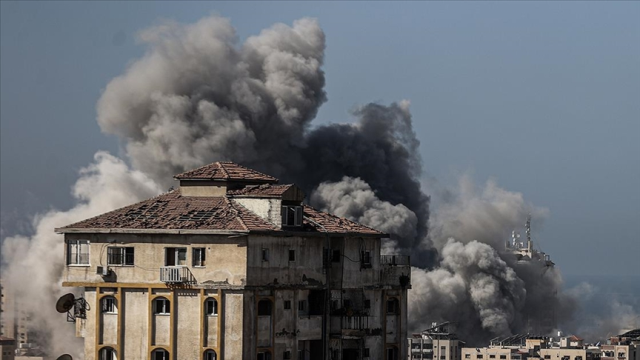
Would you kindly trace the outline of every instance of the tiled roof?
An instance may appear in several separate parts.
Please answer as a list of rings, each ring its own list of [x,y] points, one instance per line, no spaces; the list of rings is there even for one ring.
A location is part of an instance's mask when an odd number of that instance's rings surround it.
[[[261,185],[250,185],[238,190],[228,190],[227,193],[228,196],[246,197],[280,197],[289,189],[293,186],[292,184],[282,185],[263,184]]]
[[[575,335],[573,335],[567,339],[570,341],[582,341],[583,339]]]
[[[166,194],[57,229],[61,233],[69,230],[98,229],[114,229],[143,231],[148,230],[208,230],[262,232],[283,232],[283,230],[268,222],[236,202],[232,199],[224,197],[187,197],[180,195],[180,191],[175,190]],[[302,228],[293,231],[313,232],[350,233],[383,236],[384,234],[368,227],[340,217],[319,211],[309,206],[304,206],[304,218]]]
[[[305,205],[304,208],[304,219],[303,224],[306,227],[310,227],[316,230],[316,231],[334,233],[355,233],[377,235],[384,235],[383,233],[371,228],[341,217],[314,209],[313,207]]]
[[[182,180],[221,180],[228,181],[230,180],[256,182],[275,183],[279,180],[276,178],[231,162],[216,162],[174,176],[175,179]]]
[[[276,227],[243,207],[224,197],[182,197],[177,189],[165,194],[73,224],[64,227],[58,230],[71,229],[142,229],[154,230],[171,229],[212,230],[244,231],[276,230]]]

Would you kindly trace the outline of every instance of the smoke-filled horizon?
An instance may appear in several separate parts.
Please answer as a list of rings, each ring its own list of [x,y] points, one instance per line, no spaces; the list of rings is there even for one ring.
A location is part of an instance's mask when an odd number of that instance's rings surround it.
[[[512,229],[519,228],[530,213],[536,222],[546,216],[546,211],[527,203],[521,194],[503,190],[492,181],[479,189],[466,177],[459,184],[444,189],[448,194],[435,212],[430,211],[430,197],[421,189],[422,163],[418,154],[419,142],[414,131],[408,100],[389,104],[369,103],[353,111],[355,122],[312,127],[312,121],[325,100],[323,63],[326,36],[314,19],[300,19],[291,25],[277,24],[240,44],[229,20],[214,15],[188,25],[167,22],[143,31],[140,36],[148,51],[108,84],[97,105],[97,120],[102,130],[123,140],[125,161],[99,151],[93,163],[81,173],[73,192],[78,205],[67,211],[52,211],[34,220],[36,234],[30,237],[16,236],[4,240],[3,254],[8,282],[24,300],[52,304],[65,291],[59,287],[63,267],[63,236],[54,234],[52,229],[153,196],[171,185],[173,175],[214,161],[230,160],[281,178],[285,182],[295,182],[307,191],[310,202],[316,207],[369,225],[392,234],[383,251],[411,254],[414,268],[409,296],[410,326],[413,331],[425,328],[433,321],[457,321],[459,335],[470,344],[478,344],[496,336],[525,331],[532,323],[548,315],[548,308],[555,308],[554,318],[570,318],[573,300],[560,292],[562,282],[558,269],[548,269],[539,262],[519,263],[502,251]],[[51,336],[48,349],[53,353],[72,352],[79,357],[72,327],[60,326],[61,317],[54,313],[39,312],[32,315]],[[37,296],[47,288],[46,300]]]

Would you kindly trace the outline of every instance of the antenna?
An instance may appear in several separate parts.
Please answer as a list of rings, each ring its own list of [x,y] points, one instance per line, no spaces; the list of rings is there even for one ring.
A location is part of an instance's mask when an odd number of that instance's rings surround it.
[[[78,318],[82,319],[86,319],[86,311],[91,309],[88,303],[83,297],[75,298],[73,293],[68,293],[68,294],[61,296],[56,303],[56,310],[60,313],[67,313],[67,322],[74,322]],[[60,359],[64,360],[67,358],[59,358]]]
[[[531,215],[529,214],[526,221],[526,229],[527,239],[529,243],[531,240]]]
[[[71,355],[67,354],[64,354],[60,356],[55,360],[71,360],[73,359]]]

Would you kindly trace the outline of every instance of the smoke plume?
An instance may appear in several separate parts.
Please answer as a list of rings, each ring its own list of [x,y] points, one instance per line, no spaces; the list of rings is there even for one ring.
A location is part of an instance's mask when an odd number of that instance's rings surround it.
[[[6,238],[3,254],[8,267],[2,277],[10,280],[31,310],[53,302],[60,293],[60,276],[64,267],[62,236],[54,234],[52,229],[156,195],[171,184],[173,175],[214,161],[231,160],[298,184],[309,193],[313,205],[391,233],[392,238],[384,250],[411,254],[414,265],[410,295],[411,327],[418,331],[437,320],[459,321],[459,334],[471,342],[524,330],[533,320],[547,316],[541,301],[553,301],[562,281],[558,272],[534,261],[521,265],[502,250],[511,230],[520,226],[529,213],[538,221],[546,212],[525,202],[521,194],[505,191],[490,181],[480,192],[469,179],[463,177],[458,187],[451,189],[436,212],[430,215],[429,198],[421,189],[422,165],[408,101],[388,104],[368,103],[353,112],[353,123],[336,123],[313,128],[311,123],[325,98],[323,69],[325,36],[315,19],[300,19],[291,25],[277,24],[240,44],[229,20],[212,15],[188,26],[169,21],[141,32],[140,37],[148,51],[108,84],[97,105],[97,121],[104,132],[121,138],[128,163],[99,151],[93,164],[82,171],[72,193],[79,204],[67,211],[51,211],[35,220],[35,236]],[[72,352],[79,344],[61,341],[72,339],[70,327],[60,326],[64,319],[60,315],[39,311],[32,314],[50,332],[52,353]],[[46,289],[46,299],[42,299],[42,289]]]

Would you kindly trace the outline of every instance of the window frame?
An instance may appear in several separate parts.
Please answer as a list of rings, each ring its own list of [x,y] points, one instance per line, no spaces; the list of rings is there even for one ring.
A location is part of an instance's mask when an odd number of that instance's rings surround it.
[[[206,267],[206,248],[204,247],[196,247],[192,248],[192,266],[196,268],[202,268]]]
[[[107,346],[108,347],[104,347],[99,350],[99,359],[102,360],[116,360],[117,358],[117,354],[116,350],[111,347]]]
[[[217,299],[213,298],[207,298],[205,302],[205,315],[208,316],[215,317],[219,315],[218,303]],[[212,306],[212,311],[210,311],[210,304],[214,304]]]
[[[131,246],[108,246],[107,249],[107,266],[135,266],[135,247]],[[111,261],[115,259],[113,258],[120,259],[120,263]],[[129,256],[131,261],[128,264]],[[129,249],[131,252],[129,255]]]
[[[212,349],[208,349],[204,351],[203,355],[203,359],[206,360],[216,360],[217,358],[217,353]],[[213,358],[208,357],[209,355],[213,355]]]
[[[75,239],[67,241],[67,266],[90,267],[90,247],[91,243],[90,240],[84,239]],[[82,244],[86,246],[86,263],[81,262],[83,253],[82,250],[83,248]],[[75,247],[75,253],[72,260],[72,251]]]
[[[166,349],[162,348],[157,348],[153,350],[151,354],[152,360],[168,360],[170,359],[170,355],[168,351]],[[158,354],[162,356],[162,358],[158,358]]]
[[[156,297],[153,301],[153,314],[156,315],[170,315],[171,313],[171,304],[170,300],[164,297]],[[159,302],[163,302],[165,304],[161,307],[163,311],[158,311],[159,308],[158,305]]]
[[[303,207],[299,205],[281,205],[281,227],[298,227],[302,226],[303,221],[304,213]]]
[[[264,262],[269,262],[269,249],[267,248],[262,248],[261,251],[261,261]]]
[[[187,248],[185,247],[165,247],[164,254],[164,266],[187,266],[188,262],[187,261]],[[169,265],[169,256],[170,248],[173,252],[173,265]],[[184,264],[179,264],[180,257],[180,253],[184,253]]]
[[[117,299],[113,296],[104,296],[101,300],[101,312],[105,314],[117,314],[118,312]]]
[[[291,262],[295,262],[296,260],[296,250],[294,249],[289,249],[288,254],[288,261]]]

